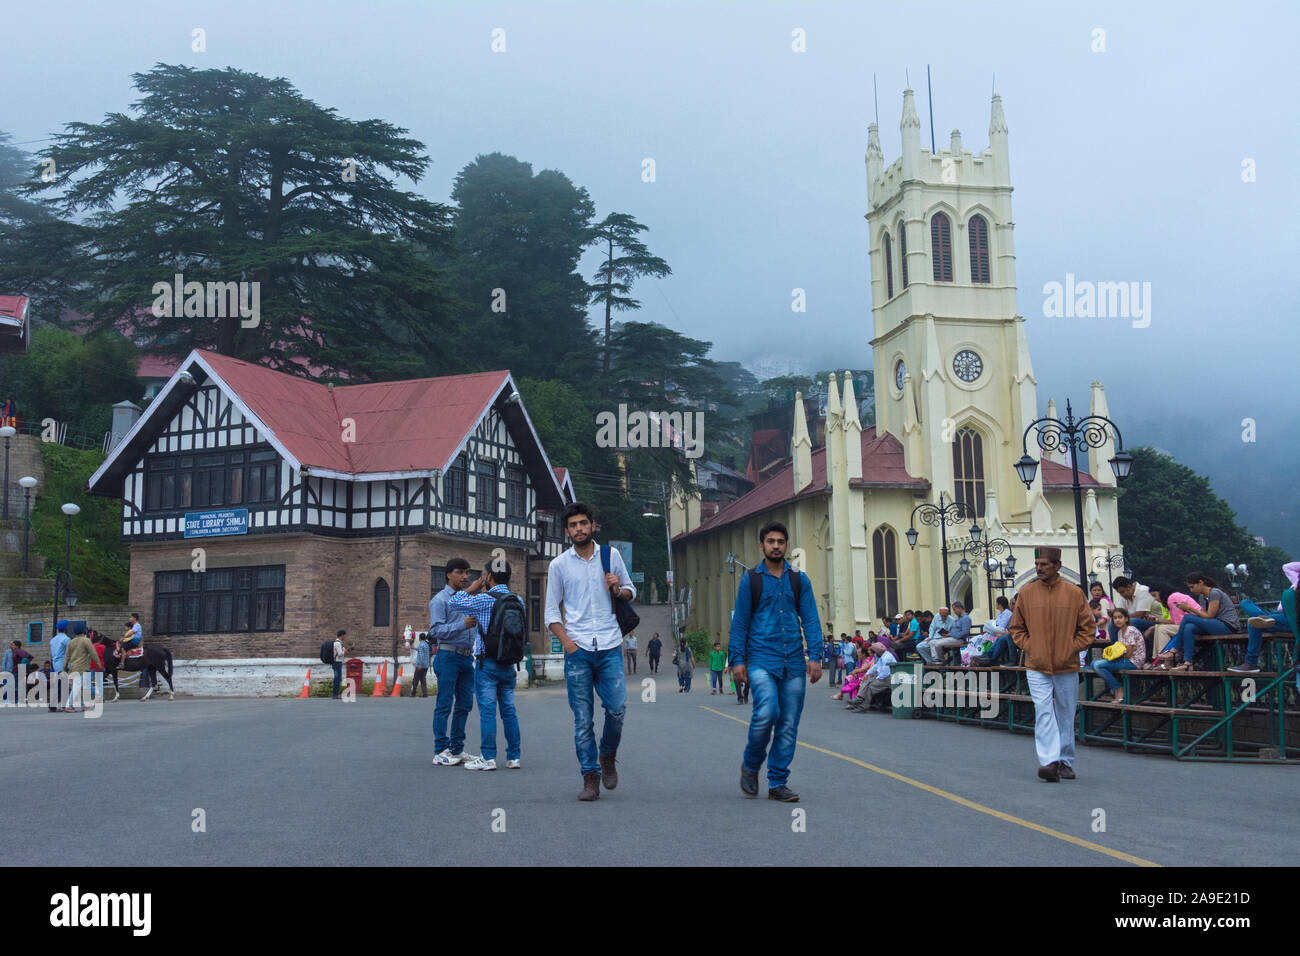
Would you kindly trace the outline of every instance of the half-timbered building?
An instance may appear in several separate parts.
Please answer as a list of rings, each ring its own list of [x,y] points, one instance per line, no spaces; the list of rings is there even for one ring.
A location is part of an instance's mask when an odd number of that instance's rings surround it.
[[[562,550],[555,513],[574,498],[565,470],[552,468],[508,371],[334,387],[209,352],[194,351],[187,357],[89,482],[91,493],[122,499],[122,533],[131,550],[130,602],[139,610],[146,637],[185,658],[309,657],[342,627],[359,654],[384,653],[404,626],[425,630],[430,594],[444,585],[444,562],[459,555],[481,568],[499,548],[514,568],[512,589],[526,598],[537,650],[545,650],[542,610],[547,562]]]

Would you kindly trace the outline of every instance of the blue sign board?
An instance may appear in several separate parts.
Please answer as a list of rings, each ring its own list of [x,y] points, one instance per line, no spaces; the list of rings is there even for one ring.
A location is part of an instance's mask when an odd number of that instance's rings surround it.
[[[184,519],[184,538],[246,534],[248,529],[248,509],[233,509],[186,513]]]

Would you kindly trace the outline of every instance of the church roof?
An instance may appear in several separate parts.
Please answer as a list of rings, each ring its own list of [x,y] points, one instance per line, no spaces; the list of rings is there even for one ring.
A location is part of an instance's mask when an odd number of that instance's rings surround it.
[[[771,478],[717,512],[692,532],[675,536],[674,540],[681,540],[743,520],[755,514],[781,506],[795,500],[829,494],[830,488],[827,478],[824,446],[813,451],[811,457],[812,481],[797,494],[792,493],[793,481],[793,463],[788,464]],[[929,481],[910,476],[905,469],[903,448],[897,439],[887,432],[878,435],[874,426],[863,430],[861,437],[862,463],[862,479],[850,479],[850,488],[885,487],[924,490],[930,488]]]
[[[1045,488],[1066,487],[1071,487],[1072,483],[1071,467],[1043,458],[1041,462],[1042,472],[1042,481]],[[1079,474],[1080,486],[1105,487],[1088,473],[1081,470]]]

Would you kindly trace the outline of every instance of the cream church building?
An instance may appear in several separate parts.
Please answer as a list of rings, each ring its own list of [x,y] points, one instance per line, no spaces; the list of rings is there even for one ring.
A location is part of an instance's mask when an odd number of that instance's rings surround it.
[[[1041,464],[1028,491],[1015,470],[1027,426],[1041,415],[1023,316],[1018,313],[1007,127],[1000,96],[992,97],[988,150],[965,150],[958,130],[936,155],[922,146],[913,91],[903,95],[902,155],[886,167],[875,123],[869,127],[866,161],[877,424],[864,429],[849,376],[829,378],[824,448],[811,448],[801,397],[797,401],[789,466],[702,523],[695,499],[680,503],[673,516],[674,554],[679,584],[690,592],[689,629],[702,628],[725,639],[743,570],[762,560],[756,532],[766,521],[781,520],[790,530],[789,554],[811,577],[824,627],[840,632],[865,631],[902,609],[936,609],[945,602],[940,528],[916,519],[917,545],[910,549],[906,536],[917,504],[959,501],[973,511],[985,542],[1001,537],[1011,544],[1018,567],[1008,595],[1033,576],[1032,548],[1042,544],[1062,548],[1065,578],[1080,581],[1069,453],[1041,451],[1031,433],[1028,450]],[[1112,440],[1078,459],[1088,563],[1120,550]],[[982,560],[972,556],[969,572],[959,567],[972,523],[968,520],[947,526],[950,592],[954,600],[965,599],[976,623],[990,617]],[[1074,409],[1074,416],[1109,414],[1102,384],[1093,382],[1089,409]]]

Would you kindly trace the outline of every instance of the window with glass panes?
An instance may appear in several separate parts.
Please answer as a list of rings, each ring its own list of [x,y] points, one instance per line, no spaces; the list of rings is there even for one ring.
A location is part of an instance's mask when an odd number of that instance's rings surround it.
[[[876,611],[877,615],[887,615],[891,617],[898,613],[899,602],[896,539],[894,531],[886,526],[876,529],[873,535],[873,563]]]
[[[153,633],[157,635],[275,631],[284,630],[285,565],[209,569],[203,573],[187,572],[156,572]]]
[[[526,517],[526,480],[523,468],[516,466],[507,466],[505,470],[506,474],[507,498],[506,514],[508,518],[520,519]]]
[[[476,465],[476,514],[490,516],[497,516],[498,493],[496,467],[492,462],[479,461]]]
[[[273,503],[279,501],[279,456],[272,448],[252,450],[148,457],[145,462],[146,510],[152,512],[182,511],[191,509]]]
[[[448,469],[444,479],[444,494],[446,507],[460,510],[467,510],[467,470],[465,457],[462,453]]]

